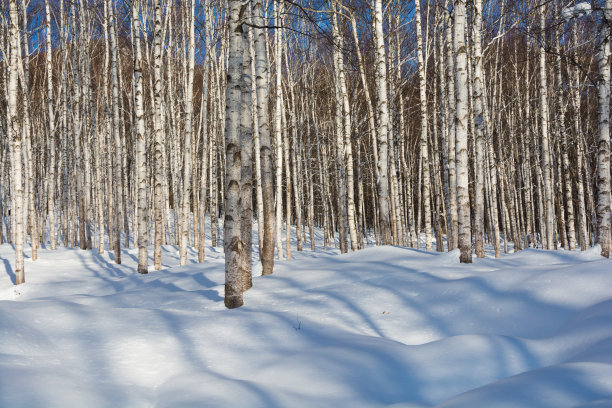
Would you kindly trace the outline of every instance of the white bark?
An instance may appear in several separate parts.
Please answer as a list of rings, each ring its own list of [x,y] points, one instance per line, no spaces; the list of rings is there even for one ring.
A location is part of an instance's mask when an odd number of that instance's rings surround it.
[[[347,213],[347,196],[344,146],[345,142],[343,120],[343,102],[342,87],[341,83],[344,78],[342,55],[342,49],[343,43],[339,32],[337,16],[335,12],[335,1],[331,17],[332,19],[333,47],[334,83],[335,107],[334,111],[335,127],[334,132],[335,136],[336,164],[336,170],[337,174],[336,178],[337,194],[336,198],[338,210],[338,221],[339,241],[341,253],[346,253],[349,249],[346,241]]]
[[[8,83],[8,133],[12,156],[12,171],[11,184],[14,207],[13,211],[15,216],[14,220],[15,268],[16,286],[25,282],[24,261],[24,250],[25,236],[24,213],[25,200],[23,186],[23,161],[21,123],[19,116],[17,95],[18,91],[18,68],[21,63],[19,31],[18,26],[18,16],[16,0],[9,0],[9,55],[8,72],[9,76]]]
[[[391,222],[389,188],[389,181],[388,162],[389,158],[388,149],[389,117],[387,82],[387,70],[383,26],[382,0],[374,0],[374,6],[373,27],[375,36],[376,58],[376,81],[378,97],[378,118],[379,116],[377,137],[378,145],[378,160],[377,189],[379,206],[380,230],[383,245],[391,245]]]
[[[153,61],[154,99],[154,158],[154,224],[155,231],[154,242],[154,266],[155,270],[160,270],[162,266],[162,249],[163,217],[164,198],[163,189],[163,156],[164,130],[162,126],[164,122],[163,118],[162,95],[162,81],[163,77],[162,70],[162,20],[161,0],[155,0],[154,11],[154,28],[153,49],[154,57]]]
[[[49,169],[47,198],[50,248],[56,250],[56,235],[55,224],[56,220],[55,213],[56,168],[55,119],[55,112],[53,108],[53,79],[52,56],[51,33],[51,16],[49,4],[49,0],[45,0],[45,20],[46,60],[47,82],[47,103],[49,126],[48,144],[49,154]]]
[[[555,234],[554,199],[552,181],[552,167],[550,154],[549,137],[549,118],[548,95],[546,63],[544,41],[542,38],[539,55],[539,70],[540,110],[541,140],[542,170],[544,194],[544,207],[545,217],[543,221],[545,226],[545,235],[542,239],[544,249],[554,249],[555,243]],[[544,6],[542,6],[539,16],[540,22],[540,30],[542,37],[545,29],[546,18]]]
[[[266,40],[266,35],[263,28],[265,8],[262,0],[255,0],[253,9],[254,27],[255,68],[256,74],[255,78],[256,84],[258,134],[260,139],[260,148],[259,153],[261,161],[261,168],[263,211],[264,220],[258,220],[264,224],[263,246],[260,255],[262,266],[262,274],[267,275],[273,273],[274,259],[275,223],[274,208],[273,167],[268,113],[269,99],[269,85]]]
[[[148,273],[148,236],[146,219],[148,210],[146,193],[147,183],[146,148],[144,114],[142,67],[142,62],[140,18],[140,1],[133,0],[132,5],[132,36],[134,43],[133,49],[134,57],[133,77],[134,83],[134,99],[136,130],[136,147],[135,158],[137,190],[137,222],[138,240],[137,244],[138,248],[138,273],[143,274]]]
[[[485,185],[484,175],[485,155],[485,132],[487,128],[484,119],[484,93],[483,68],[481,42],[482,10],[482,0],[475,0],[473,6],[473,35],[472,39],[473,49],[473,92],[474,114],[474,124],[476,144],[475,171],[475,208],[474,231],[475,241],[475,252],[478,258],[484,257],[484,219],[485,215],[484,211],[485,207],[484,197]]]
[[[597,185],[598,189],[597,200],[597,206],[598,242],[601,247],[601,255],[609,259],[612,248],[612,228],[610,170],[610,132],[609,128],[610,108],[610,25],[612,21],[612,0],[606,0],[602,20],[599,27],[598,38],[598,57],[599,79],[597,84],[598,90],[598,148]]]
[[[424,217],[426,237],[426,249],[431,251],[432,247],[431,203],[430,196],[430,185],[431,183],[429,163],[428,140],[427,101],[426,92],[426,83],[424,61],[424,46],[422,38],[422,30],[420,8],[420,0],[415,0],[415,13],[417,46],[417,57],[419,77],[420,122],[421,129],[420,136],[420,154],[423,174],[422,191],[422,196],[424,212]]]
[[[260,151],[261,147],[260,143],[258,107],[257,84],[256,78],[257,74],[255,62],[256,57],[255,50],[255,41],[254,32],[258,28],[251,28],[248,33],[249,47],[251,55],[250,66],[251,72],[251,86],[253,125],[253,133],[254,165],[256,189],[256,206],[257,216],[258,238],[260,258],[261,258],[264,244],[264,205],[262,183],[262,171]],[[256,21],[253,17],[251,21]]]
[[[113,181],[115,206],[114,213],[114,232],[115,236],[114,241],[115,245],[114,249],[114,259],[116,264],[121,264],[121,230],[123,214],[123,202],[124,198],[121,187],[122,185],[122,153],[120,132],[119,93],[118,66],[118,47],[116,31],[116,21],[113,3],[109,0],[108,5],[111,20],[109,25],[110,31],[111,57],[111,74],[112,96],[112,128],[115,153],[113,156],[114,164],[113,166],[114,170]]]
[[[179,245],[180,261],[180,265],[185,265],[187,258],[187,245],[189,236],[190,228],[192,173],[192,145],[193,123],[193,90],[194,76],[195,54],[195,0],[190,0],[189,4],[188,33],[187,60],[188,67],[185,95],[185,129],[184,150],[182,200],[181,223],[181,239]]]
[[[240,264],[244,292],[252,287],[252,276],[251,257],[253,212],[252,197],[252,187],[253,173],[252,166],[253,144],[253,131],[252,98],[251,56],[248,44],[248,32],[250,31],[246,25],[242,23],[242,66],[240,111],[241,109],[240,128],[241,178],[240,193],[241,208],[240,209],[241,237],[244,248],[241,255]],[[250,17],[249,7],[244,7],[243,19],[248,21]]]
[[[275,12],[276,14],[275,23],[277,27],[274,32],[275,52],[275,84],[276,88],[275,95],[274,122],[275,143],[276,151],[276,165],[275,169],[276,189],[275,193],[276,203],[276,233],[277,259],[283,259],[282,230],[282,208],[283,204],[282,193],[282,162],[283,158],[282,139],[283,94],[282,83],[282,67],[281,63],[282,55],[281,38],[282,24],[280,18],[282,5],[277,3]]]
[[[242,28],[240,19],[241,9],[241,0],[229,0],[229,37],[230,35],[226,101],[225,142],[226,164],[226,192],[224,232],[225,272],[225,306],[230,309],[242,306],[243,277],[240,266],[240,260],[244,245],[241,234],[240,199],[241,167],[240,137],[241,107],[241,81],[243,60],[242,43]]]
[[[567,245],[565,249],[571,250],[575,250],[575,226],[572,184],[570,177],[570,170],[569,155],[567,141],[567,130],[565,125],[566,113],[566,102],[568,95],[563,89],[563,83],[560,47],[560,34],[557,27],[555,42],[556,51],[555,62],[555,66],[558,90],[558,104],[557,108],[559,117],[558,124],[558,129],[561,153],[561,162],[563,169],[561,176],[563,183],[565,192],[561,208],[565,207],[567,214],[566,226],[567,232]]]
[[[458,218],[459,238],[458,245],[461,252],[460,259],[461,263],[472,263],[471,246],[471,236],[468,169],[468,113],[469,108],[468,89],[467,55],[464,35],[466,20],[466,0],[454,0],[454,32],[453,47],[456,59],[455,74],[456,100],[455,128],[456,146],[457,197],[458,205]]]
[[[446,67],[448,90],[447,100],[448,106],[448,161],[449,183],[449,212],[450,216],[449,231],[449,239],[448,246],[450,251],[458,247],[458,220],[456,162],[456,116],[455,77],[455,66],[452,36],[454,28],[450,25],[451,20],[450,15],[445,14],[446,28],[446,41],[447,45],[446,60],[447,69]]]

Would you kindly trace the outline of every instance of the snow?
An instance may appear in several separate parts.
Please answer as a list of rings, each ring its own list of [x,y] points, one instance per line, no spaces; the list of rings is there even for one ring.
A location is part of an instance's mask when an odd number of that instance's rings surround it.
[[[164,269],[144,275],[136,274],[137,249],[124,251],[122,265],[115,265],[111,254],[76,249],[40,250],[37,262],[26,259],[26,283],[15,288],[12,282],[13,247],[2,244],[0,284],[0,407],[9,407],[387,407],[612,407],[612,261],[599,257],[597,248],[584,252],[525,250],[495,259],[489,254],[470,265],[458,264],[458,252],[440,253],[395,247],[374,247],[340,256],[336,250],[294,252],[292,261],[276,261],[275,275],[254,277],[254,287],[245,294],[245,307],[229,311],[223,307],[223,256],[221,248],[208,247],[205,264],[197,264],[192,250],[189,265],[179,268],[177,247],[164,246]]]
[[[564,8],[561,12],[563,19],[567,22],[574,18],[583,16],[588,15],[592,12],[591,4],[587,2],[582,2],[573,6],[569,6]]]

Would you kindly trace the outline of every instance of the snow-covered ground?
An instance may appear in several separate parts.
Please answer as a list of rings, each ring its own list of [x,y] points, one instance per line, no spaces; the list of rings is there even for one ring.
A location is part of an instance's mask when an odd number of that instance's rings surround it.
[[[187,266],[178,268],[177,247],[164,246],[164,269],[142,276],[135,273],[137,250],[123,252],[124,265],[114,265],[111,254],[76,249],[40,250],[38,262],[26,259],[26,285],[12,286],[13,247],[3,244],[0,253],[0,407],[430,407],[612,407],[612,261],[599,257],[597,249],[581,252],[527,250],[497,258],[476,259],[472,265],[458,264],[458,252],[438,253],[394,247],[379,247],[339,256],[336,250],[293,252],[293,261],[277,261],[274,275],[254,278],[254,287],[245,294],[245,307],[227,311],[223,305],[223,249],[208,247],[206,264],[197,264],[194,251]]]

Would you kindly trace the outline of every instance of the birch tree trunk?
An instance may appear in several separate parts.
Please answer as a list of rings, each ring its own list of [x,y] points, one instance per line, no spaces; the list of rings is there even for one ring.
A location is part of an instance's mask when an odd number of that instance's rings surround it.
[[[341,253],[346,253],[348,249],[346,238],[347,216],[347,196],[344,147],[343,104],[342,86],[341,82],[344,77],[343,71],[342,48],[343,43],[339,33],[338,22],[336,12],[336,2],[334,2],[331,18],[332,20],[332,33],[334,42],[333,47],[334,83],[335,106],[334,113],[334,119],[335,126],[334,131],[335,137],[336,161],[336,182],[337,194],[336,199],[338,206],[338,220],[339,240]]]
[[[225,273],[225,306],[230,309],[239,307],[243,305],[243,275],[241,271],[241,256],[244,249],[241,233],[241,217],[240,213],[241,201],[240,187],[241,181],[241,151],[240,147],[241,101],[241,81],[243,60],[242,43],[241,4],[241,0],[229,0],[229,54],[226,99],[225,144],[226,153],[225,186],[226,190],[224,231]]]
[[[424,46],[422,38],[422,32],[420,7],[420,0],[415,0],[415,13],[417,46],[417,53],[419,84],[420,116],[420,124],[421,128],[420,139],[420,151],[423,175],[422,190],[424,219],[426,235],[426,250],[432,250],[432,238],[430,186],[431,185],[430,168],[428,148],[428,131],[427,108],[426,83],[424,61]]]
[[[356,214],[355,201],[354,172],[352,147],[351,138],[352,127],[351,118],[344,63],[342,51],[338,56],[338,77],[340,89],[340,93],[342,98],[342,115],[344,120],[343,135],[343,147],[344,159],[346,166],[347,218],[351,248],[352,251],[356,251],[358,246],[357,239]],[[342,37],[338,35],[341,44],[343,44]]]
[[[195,0],[190,0],[189,5],[188,30],[188,41],[187,56],[188,64],[187,79],[185,97],[185,131],[184,150],[182,207],[181,216],[181,239],[179,244],[180,260],[180,265],[185,265],[187,258],[187,247],[190,229],[192,170],[192,144],[193,122],[193,90],[194,76],[195,54]]]
[[[585,198],[586,197],[583,179],[583,168],[584,154],[581,142],[581,119],[579,115],[574,119],[574,131],[575,133],[573,143],[575,147],[576,157],[576,187],[578,203],[578,216],[579,234],[581,250],[586,250],[589,245],[588,223],[587,218]],[[573,80],[571,90],[571,98],[574,112],[581,112],[581,99],[580,95],[581,91],[579,86],[580,80],[580,67],[574,66],[572,72],[572,76]],[[577,56],[576,47],[578,43],[577,28],[575,23],[572,28],[573,40],[573,51],[572,56],[575,60]]]
[[[253,134],[254,162],[255,170],[256,193],[257,213],[257,222],[258,232],[259,250],[260,260],[262,256],[264,244],[265,227],[264,204],[262,184],[262,172],[261,157],[260,153],[261,149],[259,127],[259,121],[258,108],[259,104],[257,92],[257,80],[255,42],[255,32],[259,29],[254,27],[249,30],[248,36],[249,38],[249,47],[251,54],[251,96],[252,94]],[[256,15],[252,13],[252,21],[255,21]],[[250,12],[255,13],[254,8]]]
[[[122,183],[122,153],[119,120],[120,122],[119,105],[118,57],[118,48],[116,30],[116,21],[114,7],[112,2],[108,0],[108,8],[111,20],[110,25],[111,63],[112,103],[113,140],[115,149],[114,160],[114,181],[113,179],[115,207],[114,212],[115,217],[114,221],[115,233],[114,259],[116,264],[121,264],[121,230],[123,215],[123,196],[121,187]]]
[[[18,90],[18,69],[21,62],[18,22],[18,14],[16,0],[9,0],[9,39],[8,86],[7,90],[8,98],[8,133],[12,156],[12,169],[11,182],[15,216],[14,220],[15,270],[16,286],[25,282],[24,259],[25,227],[24,222],[24,208],[23,173],[22,169],[23,163],[21,124],[19,118],[17,94]]]
[[[91,141],[92,153],[94,157],[94,169],[88,171],[90,182],[93,175],[94,179],[92,188],[93,194],[89,196],[88,208],[91,209],[94,228],[93,232],[99,254],[103,254],[105,250],[104,200],[103,175],[106,159],[104,152],[106,136],[98,125],[96,107],[96,95],[94,92],[94,81],[92,78],[92,60],[91,56],[92,32],[91,24],[87,31],[87,41],[85,49],[85,63],[82,65],[85,72],[85,82],[84,87],[86,88],[89,112],[89,123],[91,131]],[[107,33],[107,18],[105,14],[103,18],[105,28],[104,38],[105,36],[104,59],[105,69],[103,73],[105,85],[102,92],[104,94],[108,88],[108,62],[106,41]],[[85,8],[81,3],[82,14],[81,21],[90,21],[89,9]],[[88,248],[92,248],[91,238],[89,235]],[[106,109],[102,117],[106,119]],[[102,120],[103,125],[106,125],[106,120]],[[96,235],[96,226],[98,230]]]
[[[558,127],[561,155],[561,162],[563,169],[561,176],[563,180],[565,208],[567,212],[566,228],[567,230],[567,247],[564,249],[575,250],[575,225],[572,186],[570,171],[569,155],[567,141],[567,130],[565,125],[566,111],[566,101],[569,95],[564,91],[561,62],[560,33],[557,27],[555,42],[556,53],[555,60],[555,66],[558,90],[558,104],[557,108],[559,117],[558,123]]]
[[[94,106],[91,96],[93,92],[91,78],[90,47],[91,41],[90,26],[87,11],[83,4],[83,0],[79,0],[79,16],[82,33],[79,50],[79,55],[81,71],[81,84],[83,99],[82,111],[84,128],[81,133],[83,137],[84,185],[84,204],[86,249],[92,250],[92,225],[91,221],[96,219],[93,216],[95,212],[92,206],[92,197],[95,197],[97,187],[92,181],[92,170],[91,168],[92,162],[96,168],[98,157],[95,153],[97,135],[96,130]],[[94,160],[90,157],[94,153]],[[93,144],[94,152],[91,151]]]
[[[282,81],[282,54],[281,39],[282,23],[280,19],[281,13],[282,3],[277,3],[275,13],[275,23],[277,27],[274,32],[275,66],[275,87],[274,128],[275,137],[276,159],[275,173],[276,183],[275,200],[276,198],[276,231],[275,233],[276,237],[277,255],[278,259],[283,259],[282,230],[282,209],[283,205],[282,192],[282,162],[283,158],[282,139],[283,96]]]
[[[136,120],[136,141],[135,158],[137,190],[137,205],[138,211],[137,215],[138,247],[138,273],[143,274],[148,273],[148,253],[147,242],[148,238],[147,223],[147,199],[146,195],[147,183],[146,149],[143,94],[142,61],[140,18],[140,1],[133,0],[132,5],[132,24],[134,47],[134,63],[133,70],[134,92],[135,122]]]
[[[291,68],[289,62],[288,53],[285,53],[285,62],[288,73],[289,91],[291,102],[291,111],[290,115],[291,121],[291,138],[290,155],[287,156],[290,158],[291,167],[292,183],[296,217],[296,231],[297,251],[303,251],[302,222],[302,215],[301,172],[299,172],[300,166],[298,162],[298,154],[296,151],[299,145],[298,138],[298,113],[297,102],[295,94],[295,83],[291,74]]]
[[[251,252],[252,244],[252,226],[253,220],[252,187],[253,172],[252,168],[253,140],[253,119],[252,110],[251,57],[248,42],[249,28],[242,22],[250,20],[250,12],[249,7],[244,7],[242,14],[243,21],[241,21],[242,26],[242,66],[240,111],[241,109],[240,128],[241,178],[241,186],[240,199],[241,203],[240,216],[241,239],[244,246],[240,260],[243,285],[243,291],[249,290],[252,286]]]
[[[290,157],[289,149],[290,150],[288,133],[288,127],[286,115],[282,114],[282,122],[283,154],[285,166],[285,178],[286,182],[285,199],[285,223],[286,227],[285,232],[286,257],[287,261],[291,259],[291,236],[292,214],[292,183]]]
[[[484,219],[485,215],[484,190],[485,182],[484,178],[485,152],[485,132],[487,128],[484,122],[484,88],[482,60],[481,37],[482,15],[482,0],[474,0],[473,7],[473,34],[472,38],[473,48],[473,93],[474,115],[474,126],[476,143],[475,172],[475,209],[474,222],[475,252],[478,258],[484,258]]]
[[[154,227],[155,231],[154,242],[154,266],[155,270],[160,270],[162,266],[163,216],[164,201],[163,186],[163,156],[164,130],[162,126],[164,122],[163,116],[162,99],[162,81],[163,77],[162,70],[162,19],[161,0],[155,0],[154,11],[153,65],[154,95],[154,173]]]
[[[540,118],[541,132],[542,174],[543,176],[544,198],[544,205],[545,217],[543,221],[545,224],[545,235],[542,240],[545,249],[554,249],[555,242],[554,211],[552,179],[552,167],[550,154],[549,137],[549,117],[548,96],[544,36],[546,20],[545,6],[541,6],[539,17],[540,21],[540,32],[542,37],[539,55]]]
[[[45,0],[45,19],[46,61],[47,81],[47,103],[49,127],[48,145],[49,153],[49,162],[48,169],[49,169],[47,198],[50,248],[56,250],[55,210],[56,178],[55,168],[56,170],[55,115],[53,107],[53,79],[52,56],[51,31],[51,15],[50,11],[49,0]]]
[[[24,215],[27,223],[26,229],[29,229],[31,248],[31,260],[35,262],[38,258],[37,251],[39,246],[38,219],[36,211],[35,183],[34,166],[34,158],[32,154],[32,126],[30,96],[30,67],[28,35],[27,3],[22,1],[21,4],[23,32],[21,39],[24,56],[23,64],[19,64],[19,71],[23,101],[23,121],[22,125],[23,133],[23,138],[25,180],[25,195],[27,211]]]
[[[209,95],[210,69],[212,62],[208,57],[212,51],[211,43],[212,33],[212,17],[207,3],[204,10],[205,25],[205,48],[207,56],[204,62],[203,82],[202,91],[201,118],[202,123],[201,136],[203,142],[200,172],[200,181],[199,214],[200,220],[198,258],[198,262],[201,263],[205,261],[205,250],[206,236],[205,219],[206,205],[208,196],[207,192],[208,168],[209,138],[210,140],[209,123],[209,116],[208,112],[209,106]]]
[[[455,85],[455,66],[453,44],[453,36],[454,26],[450,25],[451,19],[448,12],[445,17],[446,25],[446,36],[447,50],[446,55],[448,94],[448,116],[449,120],[448,127],[448,144],[449,192],[449,211],[450,215],[449,232],[449,251],[458,247],[458,235],[459,231],[458,226],[457,187],[456,148],[456,108]]]
[[[466,0],[454,0],[454,30],[453,47],[456,59],[455,73],[456,101],[455,127],[456,133],[456,162],[457,184],[458,218],[459,238],[458,245],[461,252],[460,263],[472,263],[471,243],[470,207],[469,198],[468,163],[468,115],[469,111],[468,88],[467,55],[464,35],[466,20]]]
[[[597,218],[598,232],[597,241],[601,247],[601,255],[609,259],[612,248],[612,228],[610,170],[610,133],[609,129],[610,107],[610,26],[612,22],[612,0],[606,0],[598,34],[598,60],[599,78],[597,83],[598,93],[598,129],[597,192]]]
[[[387,72],[383,26],[382,0],[374,0],[374,7],[373,26],[375,38],[376,56],[376,82],[378,97],[378,118],[379,116],[377,137],[378,145],[377,182],[378,204],[380,223],[381,240],[383,245],[390,245],[392,241],[389,189],[389,180],[388,163],[389,157],[388,150],[389,116],[387,82]]]

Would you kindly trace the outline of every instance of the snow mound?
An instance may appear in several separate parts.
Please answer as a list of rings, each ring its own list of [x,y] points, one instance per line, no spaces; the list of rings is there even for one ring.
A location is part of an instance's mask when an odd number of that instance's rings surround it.
[[[208,248],[206,262],[179,267],[176,247],[164,247],[164,269],[144,275],[135,273],[136,257],[125,256],[123,265],[115,265],[111,255],[70,249],[39,250],[39,261],[27,263],[26,284],[14,288],[9,266],[0,278],[0,407],[226,407],[433,407],[611,407],[612,396],[612,261],[596,256],[597,252],[525,250],[498,258],[475,259],[472,265],[458,264],[458,251],[445,254],[387,246],[337,256],[334,250],[294,252],[292,261],[277,261],[274,275],[254,277],[254,287],[245,294],[245,307],[228,311],[223,305],[224,264],[221,251]],[[4,244],[0,249],[5,266],[12,262],[12,248]]]

